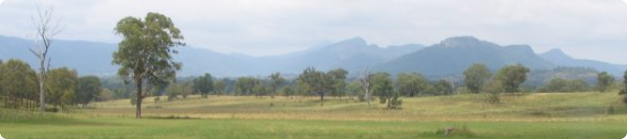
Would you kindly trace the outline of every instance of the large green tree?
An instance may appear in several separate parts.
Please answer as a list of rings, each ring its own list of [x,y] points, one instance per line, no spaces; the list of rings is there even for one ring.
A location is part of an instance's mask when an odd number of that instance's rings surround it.
[[[400,104],[401,104],[398,99],[398,93],[394,91],[392,80],[389,73],[379,72],[379,73],[375,73],[372,78],[372,82],[373,84],[372,90],[374,94],[379,96],[380,103],[382,104],[387,103],[387,109],[395,109],[400,108]]]
[[[364,88],[362,86],[361,81],[357,80],[353,80],[355,81],[350,82],[346,87],[347,96],[352,97],[353,97],[357,96],[360,101],[365,101],[364,98]]]
[[[615,78],[607,73],[608,72],[602,72],[598,74],[597,78],[597,82],[596,87],[598,90],[598,91],[603,92],[607,91],[612,84],[614,84]]]
[[[277,90],[286,80],[282,77],[281,76],[279,72],[274,72],[276,73],[272,73],[269,77],[270,81],[270,85],[272,90],[271,98],[273,99],[277,92]]]
[[[193,89],[192,86],[189,85],[189,83],[181,82],[182,83],[178,83],[170,84],[166,90],[166,92],[168,96],[167,100],[170,101],[172,101],[177,100],[179,95],[184,99],[188,98],[187,97],[187,95],[191,94]]]
[[[71,70],[66,67],[55,69],[50,70],[49,75],[46,82],[47,92],[49,93],[49,97],[46,98],[50,104],[56,106],[60,106],[62,110],[67,110],[67,105],[72,105],[76,103],[76,94],[78,83],[78,76],[76,70]]]
[[[259,98],[263,98],[261,97],[267,94],[269,90],[268,88],[263,82],[259,81],[257,82],[256,82],[253,88],[253,91],[255,95]]]
[[[516,64],[518,65],[512,65],[501,68],[497,73],[495,77],[495,78],[500,84],[503,90],[504,91],[510,93],[519,92],[519,87],[527,78],[527,74],[530,70],[522,65],[520,64]]]
[[[0,96],[2,96],[4,100],[4,106],[8,108],[19,108],[22,106],[26,105],[26,108],[30,109],[35,105],[31,102],[35,102],[36,98],[36,74],[34,70],[30,68],[29,64],[19,60],[11,59],[4,64],[0,64]]]
[[[78,78],[78,90],[76,96],[76,100],[78,104],[82,104],[84,106],[91,102],[96,100],[98,94],[102,92],[102,84],[99,78],[95,76],[87,76],[83,77]]]
[[[474,64],[466,70],[464,72],[465,79],[464,81],[467,87],[470,91],[472,93],[479,93],[486,82],[488,82],[492,75],[492,74],[485,64]]]
[[[436,82],[433,87],[434,87],[434,90],[437,95],[450,95],[452,94],[454,90],[453,85],[445,80],[440,80]]]
[[[291,99],[291,96],[294,95],[294,90],[292,86],[290,85],[285,85],[287,86],[283,86],[282,91],[283,95],[286,97]]]
[[[429,85],[428,80],[423,76],[417,73],[401,73],[397,75],[396,84],[396,86],[398,91],[406,96],[413,97],[420,94],[421,93],[426,91]]]
[[[217,95],[221,95],[225,93],[226,87],[226,83],[227,83],[226,79],[220,79],[222,80],[217,80],[214,84],[214,89]]]
[[[235,86],[235,94],[238,95],[253,95],[253,89],[255,86],[259,81],[256,79],[252,77],[239,77],[236,82],[234,86]]]
[[[332,95],[341,97],[345,95],[346,81],[345,81],[347,77],[348,71],[344,70],[346,69],[338,68],[340,69],[336,69],[328,71],[327,74],[329,76],[331,84],[330,91]]]
[[[141,105],[146,93],[143,92],[144,83],[154,83],[174,80],[176,76],[176,71],[181,69],[181,64],[172,60],[172,54],[178,53],[173,47],[186,45],[182,42],[183,36],[180,30],[176,27],[170,18],[158,13],[148,13],[144,19],[133,17],[127,17],[120,20],[115,29],[115,33],[124,37],[119,44],[119,49],[113,53],[113,63],[119,65],[118,75],[124,79],[125,83],[134,82],[137,90],[136,95],[137,102],[136,105],[136,118],[141,118]]]
[[[313,92],[318,94],[320,97],[321,106],[323,103],[326,92],[330,90],[333,84],[334,84],[332,78],[327,74],[323,72],[319,71],[312,67],[307,67],[299,76],[297,80],[299,81],[299,85],[302,87],[307,88],[307,91]]]
[[[213,78],[209,73],[205,73],[204,76],[199,77],[194,79],[192,88],[193,86],[194,91],[200,93],[203,98],[207,98],[208,94],[213,91],[215,90]]]

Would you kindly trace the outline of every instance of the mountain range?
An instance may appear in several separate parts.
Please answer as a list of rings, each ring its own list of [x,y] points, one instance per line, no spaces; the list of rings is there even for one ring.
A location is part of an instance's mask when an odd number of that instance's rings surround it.
[[[537,54],[527,45],[515,45],[503,46],[469,36],[447,38],[439,43],[428,46],[417,44],[381,47],[375,44],[369,44],[362,38],[357,37],[319,47],[315,47],[302,51],[273,56],[256,57],[239,54],[227,54],[190,46],[178,47],[179,54],[175,55],[174,59],[183,63],[183,68],[179,74],[183,76],[194,76],[209,73],[218,77],[257,76],[264,76],[274,72],[279,72],[289,76],[295,76],[308,66],[324,71],[337,68],[343,68],[349,71],[354,76],[359,72],[366,70],[388,72],[394,75],[403,72],[417,72],[432,78],[460,75],[466,68],[475,63],[485,63],[492,71],[509,64],[522,64],[534,70],[550,69],[558,67],[587,67],[602,71],[606,71],[617,76],[622,75],[627,66],[597,61],[572,58],[558,49],[552,50],[542,54]],[[51,64],[53,68],[66,66],[77,70],[80,75],[114,76],[118,67],[112,64],[112,54],[117,48],[118,44],[82,41],[55,40],[50,50]],[[33,41],[21,38],[0,36],[0,59],[4,60],[14,58],[23,60],[36,68],[36,57],[28,51],[29,46],[33,46]]]

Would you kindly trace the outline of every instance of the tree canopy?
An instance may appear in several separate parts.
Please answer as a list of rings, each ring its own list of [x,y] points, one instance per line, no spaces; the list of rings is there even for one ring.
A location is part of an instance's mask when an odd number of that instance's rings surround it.
[[[401,73],[397,75],[396,83],[397,91],[398,91],[406,96],[413,97],[425,91],[426,91],[429,86],[428,80],[423,76],[421,74],[415,73]]]
[[[77,72],[75,70],[71,70],[66,67],[55,69],[50,70],[49,75],[47,79],[47,83],[46,87],[49,94],[49,97],[46,98],[49,103],[55,106],[59,106],[63,109],[66,109],[66,105],[70,105],[75,103],[76,94],[78,82]]]
[[[277,92],[277,89],[285,82],[287,81],[282,77],[281,76],[279,72],[274,72],[276,73],[273,73],[269,76],[271,88],[272,90],[271,98],[275,98],[274,97]]]
[[[80,77],[78,80],[78,90],[76,95],[77,103],[81,104],[86,105],[90,102],[95,101],[98,95],[103,91],[101,82],[99,78],[95,76],[86,76],[84,77]]]
[[[4,106],[8,108],[13,108],[15,109],[21,107],[20,103],[22,99],[32,100],[34,101],[38,95],[36,93],[37,79],[35,71],[31,69],[29,65],[22,61],[13,59],[11,59],[4,64],[0,64],[0,96],[3,96],[5,102]],[[29,109],[33,107],[28,107]]]
[[[501,68],[497,73],[495,77],[500,83],[503,90],[504,91],[510,93],[519,92],[519,87],[527,78],[527,74],[531,71],[527,68],[520,64],[516,64],[518,65],[512,65]]]
[[[479,93],[486,82],[488,82],[492,75],[492,74],[485,64],[473,64],[472,66],[467,69],[464,73],[465,79],[464,81],[467,87],[470,91],[472,93]]]
[[[329,91],[331,86],[334,84],[332,78],[327,74],[323,72],[319,71],[312,67],[308,67],[300,74],[297,80],[298,80],[300,86],[308,89],[306,90],[312,92],[319,94],[320,99],[321,105],[324,100],[324,97],[327,91]]]
[[[193,85],[192,85],[194,92],[200,93],[203,98],[206,98],[210,92],[215,90],[213,78],[209,73],[205,73],[204,76],[203,76],[193,79]]]
[[[120,20],[115,28],[115,33],[124,37],[119,44],[119,49],[113,53],[113,63],[119,65],[118,76],[122,77],[127,83],[133,81],[136,85],[137,92],[136,97],[137,101],[136,118],[141,118],[141,107],[142,99],[146,96],[142,90],[144,81],[153,84],[160,82],[168,82],[174,80],[176,75],[176,71],[181,69],[181,63],[175,62],[172,58],[172,54],[179,53],[172,48],[185,45],[182,41],[184,38],[180,31],[174,24],[170,18],[158,13],[150,12],[144,19],[133,17],[127,17]]]
[[[383,72],[379,72],[372,75],[372,81],[373,85],[372,90],[374,94],[379,96],[380,103],[382,104],[387,103],[386,109],[395,109],[400,108],[400,104],[401,104],[400,100],[398,99],[399,95],[394,89],[390,75],[390,74]]]
[[[610,75],[606,72],[602,72],[598,74],[597,78],[597,82],[596,86],[598,90],[598,91],[603,92],[607,91],[612,84],[614,83],[615,79],[614,77]]]

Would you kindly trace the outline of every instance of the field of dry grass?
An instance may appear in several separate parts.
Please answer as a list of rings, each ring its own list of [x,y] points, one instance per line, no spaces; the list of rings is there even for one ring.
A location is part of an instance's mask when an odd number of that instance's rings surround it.
[[[326,138],[412,138],[554,138],[580,138],[584,139],[621,138],[627,134],[627,109],[615,93],[604,93],[588,92],[584,93],[553,93],[506,95],[502,96],[503,103],[491,104],[484,103],[485,96],[466,94],[462,95],[409,98],[403,98],[403,110],[386,110],[382,104],[374,103],[370,107],[366,103],[348,99],[328,98],[321,107],[318,97],[299,97],[291,99],[283,97],[272,99],[266,97],[261,99],[247,96],[211,96],[205,99],[194,96],[187,99],[170,102],[163,101],[155,103],[153,98],[146,98],[144,110],[144,119],[134,119],[134,108],[128,99],[97,103],[95,109],[79,109],[66,113],[45,113],[41,115],[37,113],[0,109],[0,134],[6,138],[131,138],[136,139],[151,138]],[[448,128],[461,129],[465,127],[469,130],[449,136],[444,136],[441,131]],[[614,114],[607,113],[610,106],[614,108]]]
[[[627,114],[627,110],[615,93],[604,93],[588,92],[586,93],[550,93],[536,94],[502,95],[503,102],[498,104],[487,104],[483,95],[468,94],[464,95],[403,98],[403,110],[385,110],[383,105],[374,100],[370,107],[364,102],[359,102],[353,99],[328,98],[321,107],[318,97],[298,97],[294,98],[278,97],[272,100],[268,97],[260,98],[245,96],[211,96],[205,99],[194,96],[184,100],[177,100],[172,102],[162,101],[155,103],[153,98],[146,98],[144,110],[144,116],[184,116],[198,118],[278,119],[307,119],[330,120],[363,120],[386,121],[612,121],[616,120],[620,121],[627,120],[623,115]],[[130,99],[96,103],[97,109],[80,110],[80,112],[96,116],[110,116],[133,117],[135,108],[130,103]],[[615,107],[615,115],[608,115],[609,106]]]

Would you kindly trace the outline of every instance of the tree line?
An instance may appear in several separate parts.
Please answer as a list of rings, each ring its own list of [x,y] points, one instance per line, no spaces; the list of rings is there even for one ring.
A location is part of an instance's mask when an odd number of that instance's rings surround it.
[[[87,76],[79,77],[76,71],[65,67],[61,68],[51,69],[47,74],[45,90],[47,92],[47,96],[44,102],[53,106],[46,108],[50,111],[66,110],[72,106],[86,106],[91,102],[95,101],[97,96],[102,92],[102,88],[100,78],[93,76]],[[38,90],[37,73],[26,63],[20,60],[12,59],[5,62],[0,60],[0,97],[2,97],[3,102],[5,108],[36,110],[40,104],[38,100],[40,97]]]

